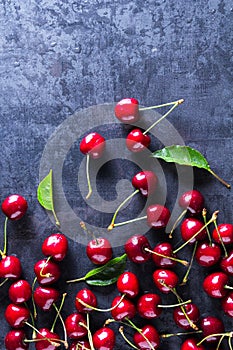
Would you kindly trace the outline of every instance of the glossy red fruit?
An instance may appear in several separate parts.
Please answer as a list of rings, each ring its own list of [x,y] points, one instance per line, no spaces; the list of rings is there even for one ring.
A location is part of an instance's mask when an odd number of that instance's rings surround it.
[[[96,159],[100,158],[105,148],[105,138],[96,132],[92,132],[83,138],[80,144],[80,151],[84,154],[89,154],[91,158]]]
[[[113,330],[107,327],[103,327],[95,332],[93,335],[93,344],[95,349],[98,350],[113,350],[115,345],[116,339],[116,338],[115,334]]]
[[[78,312],[83,313],[88,313],[94,310],[91,308],[96,308],[97,306],[97,299],[94,293],[90,290],[86,288],[85,289],[81,289],[76,295],[75,302],[75,306]],[[88,305],[90,305],[90,307],[83,305],[82,302],[83,302]],[[80,301],[81,299],[81,303]]]
[[[68,316],[65,321],[65,325],[67,332],[68,337],[71,339],[80,339],[84,338],[87,334],[87,329],[80,324],[82,324],[86,325],[86,320],[85,316],[79,313],[73,313]]]
[[[214,243],[204,242],[199,245],[198,246],[195,255],[195,257],[199,265],[206,267],[209,267],[214,265],[220,260],[221,256],[221,250],[220,246]]]
[[[135,263],[143,263],[147,261],[151,258],[151,253],[146,251],[145,248],[151,249],[149,242],[145,236],[139,235],[135,235],[131,237],[130,237],[125,244],[125,251],[127,255],[128,259]]]
[[[115,107],[115,115],[121,122],[130,124],[136,122],[140,119],[139,109],[139,105],[138,100],[137,100],[134,98],[124,98],[117,103]]]
[[[157,349],[159,347],[160,343],[160,339],[159,334],[155,328],[151,325],[145,325],[141,330],[142,335],[138,332],[135,333],[133,337],[134,342],[136,346],[140,349],[148,350],[151,349],[151,344],[153,348],[153,349]],[[147,339],[148,341],[145,340]],[[148,342],[149,340],[149,344]]]
[[[43,259],[39,261],[34,265],[34,271],[36,275],[38,282],[42,285],[49,285],[56,282],[60,277],[61,273],[60,268],[57,264],[51,261],[47,261],[46,259]]]
[[[222,300],[221,305],[223,310],[229,317],[233,317],[233,292],[229,292]]]
[[[25,307],[20,305],[13,304],[9,304],[6,309],[5,312],[5,316],[6,320],[12,328],[17,328],[15,329],[21,328],[23,327],[26,321],[28,321],[30,314],[29,310]]]
[[[138,299],[137,306],[137,310],[140,316],[147,319],[153,319],[159,317],[162,311],[162,308],[157,306],[160,304],[161,304],[161,299],[159,295],[152,293],[148,293],[143,295]]]
[[[229,278],[226,273],[220,272],[215,272],[217,273],[212,273],[207,276],[204,280],[203,284],[203,288],[208,295],[214,298],[222,298],[227,294],[227,290],[225,288],[229,280]]]
[[[165,293],[169,293],[170,291],[170,289],[175,288],[178,283],[179,280],[177,275],[175,272],[165,269],[157,269],[159,270],[155,270],[153,274],[153,280],[155,285],[161,292]],[[162,284],[164,283],[165,285]]]
[[[15,256],[12,255],[3,257],[0,263],[0,278],[19,279],[22,273],[22,269],[20,260]]]
[[[164,206],[157,204],[153,204],[149,206],[148,207],[146,212],[147,214],[147,223],[149,227],[156,229],[165,228],[170,218],[170,213],[169,209]]]
[[[204,207],[204,198],[202,194],[199,191],[195,190],[191,190],[184,193],[183,193],[179,199],[179,204],[181,208],[186,209],[188,210],[191,215],[197,215],[201,213]]]
[[[5,344],[5,349],[8,350],[24,350],[28,349],[29,345],[23,341],[26,340],[26,335],[24,331],[22,330],[10,330],[6,335],[4,340]]]
[[[60,293],[54,288],[48,287],[44,287],[40,286],[36,288],[34,292],[34,299],[35,303],[38,307],[44,311],[50,311],[52,308],[54,303],[59,299]]]
[[[173,311],[173,317],[176,324],[181,328],[187,330],[192,329],[192,328],[184,313],[181,308],[182,307],[176,307]],[[200,313],[198,308],[195,304],[191,303],[184,305],[184,307],[185,311],[190,320],[195,324],[199,321]]]
[[[203,338],[207,337],[207,340],[206,338],[205,343],[210,344],[217,342],[220,340],[220,337],[213,334],[217,334],[225,332],[224,331],[224,326],[223,322],[219,319],[215,317],[211,316],[207,316],[201,320],[200,326],[203,332]],[[213,336],[210,337],[210,335],[213,335]]]
[[[89,341],[85,340],[78,340],[80,341],[75,341],[70,345],[69,350],[91,350],[91,349]]]
[[[55,350],[58,348],[59,344],[61,344],[59,335],[53,332],[46,328],[40,328],[38,334],[37,332],[35,346],[36,350]]]
[[[67,239],[64,235],[59,233],[56,233],[51,235],[45,239],[42,245],[42,253],[46,256],[52,256],[53,260],[58,261],[62,261],[65,257],[67,253],[68,247],[68,243]]]
[[[158,178],[157,177],[152,171],[145,170],[136,174],[132,179],[132,184],[136,189],[140,190],[141,194],[146,197],[152,194],[153,194],[157,187],[158,182]]]
[[[112,317],[116,320],[119,321],[121,321],[127,318],[130,319],[131,319],[135,316],[136,312],[136,308],[134,304],[129,300],[125,298],[120,302],[121,297],[119,296],[118,296],[114,298],[111,305],[111,308],[115,308],[111,310]]]
[[[149,145],[151,141],[151,137],[145,134],[145,136],[142,131],[139,129],[133,129],[128,135],[126,139],[126,145],[129,150],[135,153],[140,152],[146,149]]]
[[[2,206],[1,207],[3,212],[9,219],[14,221],[15,220],[21,219],[25,214],[27,210],[28,206],[26,199],[24,197],[17,194],[14,194],[9,196],[2,202]]]
[[[227,257],[222,258],[222,260],[220,262],[221,269],[230,276],[233,276],[233,250],[229,252]]]
[[[175,254],[173,254],[173,248],[171,244],[166,242],[163,243],[161,243],[157,244],[153,250],[155,253],[160,254],[165,256],[167,257],[162,257],[158,255],[154,254],[152,254],[152,259],[154,262],[156,266],[163,268],[172,268],[176,265],[176,261],[169,259],[169,257],[177,258]]]
[[[137,296],[139,292],[139,281],[137,277],[134,273],[128,271],[123,273],[118,277],[117,284],[117,288],[120,293],[125,294],[129,298],[133,298]]]
[[[186,241],[187,241],[193,237],[197,232],[203,228],[204,224],[199,220],[191,217],[184,220],[181,225],[181,235],[183,240]],[[192,244],[196,242],[197,241],[205,239],[207,235],[206,229],[204,228],[198,235],[189,242],[189,244]]]
[[[198,341],[194,339],[190,338],[190,339],[185,340],[181,346],[180,350],[205,350],[204,346],[202,344],[198,346]]]
[[[9,292],[8,290],[10,300],[15,304],[18,304],[23,303],[27,301],[31,298],[32,292],[31,285],[25,280],[21,279],[13,283],[12,284],[9,289]]]
[[[222,240],[225,245],[232,244],[233,242],[233,225],[231,224],[221,224],[219,225],[218,226],[218,230],[217,232],[216,228],[215,228],[212,234],[213,239],[218,243],[221,244],[221,240],[222,238]],[[218,233],[219,232],[221,238],[220,240]]]
[[[88,257],[92,262],[93,263],[97,265],[103,265],[107,263],[112,257],[113,252],[112,249],[111,243],[105,238],[100,237],[92,240],[88,243],[86,249],[86,253]]]

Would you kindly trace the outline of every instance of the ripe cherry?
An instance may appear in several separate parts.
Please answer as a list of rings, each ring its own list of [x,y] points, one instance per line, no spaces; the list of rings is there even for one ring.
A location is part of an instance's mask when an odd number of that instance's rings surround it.
[[[170,218],[170,213],[169,209],[164,206],[157,204],[151,204],[147,209],[147,223],[149,227],[156,229],[165,228]]]
[[[149,242],[145,236],[139,235],[135,235],[131,237],[130,237],[125,244],[125,251],[127,255],[128,259],[135,263],[143,263],[147,261],[151,258],[151,253],[148,252],[144,249],[147,248],[151,249]]]
[[[191,190],[182,194],[180,198],[179,199],[179,203],[180,207],[189,211],[190,215],[197,215],[201,213],[204,207],[204,198],[202,194],[199,191],[195,190]]]
[[[22,280],[22,279],[15,282],[10,286],[9,291],[8,290],[10,300],[15,304],[18,304],[23,303],[27,301],[31,298],[32,292],[31,286],[26,280]]]
[[[224,325],[222,321],[218,318],[211,316],[207,316],[201,320],[200,326],[203,332],[203,337],[207,337],[205,341],[208,344],[214,343],[219,341],[220,337],[221,336],[215,336],[214,334],[224,333]],[[210,338],[210,335],[214,335],[212,336]]]
[[[15,194],[8,196],[2,203],[2,210],[3,212],[6,216],[8,218],[11,220],[17,220],[22,218],[25,214],[27,210],[28,206],[26,199],[22,196],[17,194]]]
[[[117,288],[120,293],[125,294],[129,298],[133,298],[137,296],[139,292],[139,281],[137,277],[134,273],[130,272],[124,272],[118,277],[117,284]]]
[[[152,293],[148,293],[143,295],[138,299],[137,306],[137,310],[140,316],[147,319],[153,319],[159,317],[162,311],[162,308],[158,307],[159,304],[161,304],[161,299],[159,295]]]
[[[67,239],[64,235],[59,233],[55,233],[46,238],[42,244],[42,253],[46,256],[50,256],[56,261],[62,261],[65,257],[67,253],[68,247],[68,243]]]
[[[153,194],[157,187],[158,181],[158,179],[156,175],[151,171],[145,170],[136,174],[132,179],[132,185],[141,192],[142,195],[147,197],[148,196],[152,194]]]
[[[78,313],[73,313],[68,316],[65,321],[65,325],[67,332],[68,337],[71,339],[80,339],[84,338],[87,334],[88,332],[87,330],[83,325],[87,326],[86,325],[86,320],[84,316],[82,314]]]
[[[3,256],[2,260],[0,262],[0,278],[19,279],[22,273],[22,269],[20,260],[15,256],[11,255],[9,256]]]
[[[156,266],[163,268],[173,268],[176,264],[177,262],[174,260],[169,259],[169,257],[176,258],[176,257],[173,253],[173,248],[171,244],[166,242],[162,243],[157,244],[153,250],[154,253],[156,253],[156,254],[152,254],[152,259],[154,262]]]
[[[103,327],[96,331],[93,335],[93,344],[95,349],[98,350],[113,350],[115,345],[116,339],[116,338],[115,334],[113,330],[107,327]]]
[[[60,293],[55,288],[39,286],[39,287],[36,288],[34,292],[34,299],[35,303],[38,307],[44,311],[50,311],[54,303],[59,299]]]
[[[229,278],[225,273],[221,272],[216,272],[210,274],[205,278],[203,283],[203,287],[206,293],[210,296],[214,298],[222,298],[227,294],[227,290],[226,287],[229,280]]]
[[[13,304],[9,304],[6,309],[5,312],[5,317],[7,321],[12,328],[21,328],[24,326],[25,322],[27,322],[30,316],[30,312],[26,307],[19,305]]]
[[[60,277],[61,273],[60,268],[57,264],[49,260],[43,259],[39,261],[34,265],[34,271],[36,275],[38,282],[42,285],[49,285],[56,282]]]
[[[60,339],[59,335],[53,332],[46,328],[40,328],[38,334],[37,332],[35,346],[36,350],[46,350],[44,349],[52,350],[56,350],[57,348],[60,344]]]
[[[134,98],[124,98],[115,105],[115,115],[121,122],[130,124],[133,123],[137,122],[140,118],[139,109],[139,101]]]
[[[231,224],[221,224],[217,226],[217,229],[215,228],[212,234],[213,239],[218,243],[221,244],[221,240],[226,245],[232,244],[233,242],[233,225]],[[220,234],[220,238],[219,236]]]
[[[188,339],[186,339],[181,346],[180,350],[205,350],[204,346],[202,344],[198,346],[198,341],[194,339],[190,338]]]
[[[133,129],[128,135],[126,139],[126,145],[129,150],[135,153],[141,152],[142,151],[146,149],[149,145],[151,141],[150,137],[147,135],[143,134],[143,132],[139,129]]]
[[[121,321],[127,318],[128,319],[130,319],[134,317],[136,313],[136,308],[134,304],[129,300],[125,298],[120,302],[121,297],[119,296],[118,296],[113,299],[111,307],[112,308],[111,313],[113,318],[118,321]]]
[[[181,235],[184,241],[187,241],[191,239],[197,232],[203,228],[204,224],[199,220],[191,217],[184,220],[181,225]],[[197,236],[190,241],[188,242],[191,244],[192,244],[197,241],[205,239],[207,234],[205,227]]]
[[[179,280],[177,275],[175,272],[165,269],[158,269],[154,271],[153,276],[153,280],[155,285],[161,292],[165,293],[169,293],[171,290],[171,289],[175,288],[178,283]]]
[[[23,341],[27,340],[26,339],[26,335],[24,331],[22,330],[10,330],[6,335],[4,341],[6,350],[24,350],[28,349],[29,345]]]
[[[204,242],[199,245],[198,246],[195,255],[197,261],[199,265],[206,267],[209,267],[214,265],[220,260],[221,256],[221,250],[220,246],[214,243]]]
[[[233,276],[233,250],[229,252],[227,257],[222,258],[222,260],[220,262],[221,269],[226,273],[231,276]]]
[[[233,292],[229,292],[222,300],[221,305],[223,310],[229,317],[233,317]]]
[[[78,340],[80,341],[76,341],[72,342],[72,343],[69,348],[71,350],[91,350],[90,344],[89,341],[85,340]]]
[[[185,305],[181,308],[182,307],[176,307],[173,312],[173,317],[176,324],[181,328],[187,330],[193,328],[190,323],[190,321],[194,324],[195,324],[199,321],[200,313],[198,308],[195,304],[191,303]],[[186,316],[183,311],[183,310],[185,310]],[[187,317],[188,315],[188,319]]]
[[[81,289],[76,295],[75,302],[75,306],[78,312],[83,313],[88,313],[92,311],[92,308],[90,307],[96,308],[97,306],[97,299],[94,293],[90,290],[85,288],[86,289]],[[84,305],[83,303],[84,303],[91,306],[89,307]]]
[[[160,339],[159,334],[155,328],[151,325],[146,325],[141,329],[141,333],[137,332],[135,333],[133,337],[135,345],[140,349],[147,349],[145,350],[152,349],[156,349],[159,347],[160,343]]]
[[[112,252],[113,254],[111,243],[105,238],[99,237],[90,241],[87,245],[86,249],[86,253],[88,257],[92,262],[93,263],[97,265],[103,265],[107,263],[112,257]]]

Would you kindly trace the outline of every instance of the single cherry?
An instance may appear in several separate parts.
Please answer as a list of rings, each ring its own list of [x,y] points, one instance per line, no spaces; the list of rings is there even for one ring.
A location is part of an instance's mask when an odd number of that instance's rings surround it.
[[[36,350],[56,350],[57,348],[60,344],[60,339],[59,335],[53,332],[46,328],[41,328],[37,334],[36,337],[35,346]]]
[[[220,244],[221,244],[221,240],[226,245],[232,244],[233,242],[233,225],[231,224],[221,224],[217,226],[217,230],[216,227],[213,231],[212,236],[215,241],[216,242]],[[220,234],[220,238],[219,236]]]
[[[148,135],[144,134],[143,133],[140,129],[133,129],[128,135],[126,139],[126,145],[129,150],[135,153],[141,152],[142,151],[146,149],[149,145],[151,141],[151,139]]]
[[[140,316],[147,319],[153,319],[159,317],[162,311],[162,308],[158,307],[159,304],[161,304],[161,299],[159,295],[152,293],[148,293],[143,295],[138,299],[137,306],[137,310]]]
[[[165,228],[170,218],[170,213],[169,209],[164,206],[157,204],[151,204],[147,209],[147,223],[149,227],[156,229]]]
[[[15,256],[11,255],[7,256],[3,256],[2,260],[0,262],[0,278],[19,279],[22,273],[22,269],[20,260]]]
[[[88,332],[86,328],[86,321],[85,316],[79,313],[73,313],[68,316],[65,321],[65,325],[67,332],[68,337],[71,339],[81,339],[86,336]]]
[[[128,319],[130,319],[134,317],[136,313],[136,308],[134,304],[129,300],[125,298],[120,302],[121,297],[119,296],[118,296],[113,299],[111,307],[113,308],[111,311],[112,316],[115,320],[120,321],[121,321],[127,318]]]
[[[78,340],[80,341],[76,341],[72,342],[69,348],[69,350],[91,350],[90,344],[89,341],[85,340]]]
[[[175,272],[165,269],[158,269],[154,271],[153,276],[153,280],[155,285],[160,291],[164,293],[168,293],[174,288],[177,286],[179,280],[177,275]]]
[[[10,330],[6,335],[4,341],[6,350],[24,350],[28,349],[29,345],[23,341],[27,340],[26,339],[26,335],[24,331],[22,330]]]
[[[5,312],[5,317],[7,321],[12,328],[21,328],[24,326],[25,322],[27,322],[30,316],[30,311],[25,307],[21,305],[11,304],[9,304],[6,309]]]
[[[229,317],[233,317],[233,293],[232,291],[228,293],[222,300],[221,305],[223,310]]]
[[[42,253],[46,256],[50,256],[56,261],[62,261],[65,257],[67,253],[68,247],[68,243],[67,239],[64,235],[59,233],[55,233],[46,238],[42,244]]]
[[[83,313],[88,313],[92,311],[92,307],[95,308],[97,307],[97,299],[94,293],[89,289],[85,288],[86,289],[81,289],[76,295],[75,302],[75,306],[78,312]],[[91,306],[89,307],[84,305],[83,303],[84,303]]]
[[[114,112],[115,110],[115,115],[121,122],[130,124],[133,123],[137,122],[140,118],[139,109],[139,101],[134,98],[125,98],[121,100],[115,105],[115,107]]]
[[[113,330],[107,327],[103,327],[96,331],[93,335],[93,344],[95,349],[98,350],[113,350],[115,345],[116,339],[116,338],[115,334]]]
[[[1,207],[4,214],[11,220],[17,220],[22,218],[25,214],[27,210],[28,206],[26,199],[22,196],[17,194],[14,194],[9,196],[2,202],[2,206]]]
[[[220,264],[221,269],[230,276],[233,276],[233,250],[231,250],[228,254],[228,256],[221,259]]]
[[[207,337],[205,341],[208,345],[209,343],[211,344],[219,341],[220,337],[221,336],[215,336],[214,334],[224,333],[224,325],[222,321],[218,318],[211,316],[207,316],[201,320],[200,326],[203,332],[203,337]],[[209,336],[212,335],[214,336]]]
[[[117,288],[120,293],[124,294],[129,298],[133,298],[137,296],[139,292],[139,281],[137,277],[134,273],[130,272],[124,272],[118,277],[117,284]]]
[[[155,328],[151,325],[145,325],[141,330],[141,332],[136,332],[133,337],[135,345],[140,349],[143,349],[148,350],[154,348],[152,349],[156,349],[159,347],[160,343],[160,339],[159,334]]]
[[[135,263],[143,263],[151,259],[151,253],[148,252],[144,249],[147,248],[151,249],[148,239],[144,236],[140,235],[135,235],[131,237],[130,237],[125,244],[125,251],[127,255],[128,259]]]
[[[191,190],[184,193],[183,193],[179,199],[179,203],[180,207],[184,209],[189,211],[190,215],[197,215],[201,213],[204,207],[204,198],[202,194],[199,191],[195,190]]]
[[[34,271],[36,275],[38,282],[43,285],[49,285],[56,282],[60,277],[61,273],[60,268],[57,264],[49,260],[43,259],[39,261],[34,265]]]
[[[34,292],[34,299],[35,303],[38,307],[44,311],[50,311],[54,303],[59,299],[60,294],[57,289],[50,287],[46,287],[40,286],[36,288]]]
[[[208,275],[204,280],[203,284],[203,288],[208,295],[214,298],[223,298],[227,293],[227,289],[226,289],[229,278],[226,273],[220,272],[216,272]]]
[[[13,283],[12,284],[9,289],[9,292],[8,290],[10,300],[15,304],[18,304],[23,303],[27,301],[31,298],[32,292],[31,285],[25,280],[21,279]]]
[[[191,217],[184,220],[181,225],[181,235],[184,241],[192,240],[188,242],[191,244],[192,244],[197,241],[202,240],[206,238],[207,233],[205,227],[202,231],[201,228],[202,229],[204,225],[200,220]],[[191,239],[193,236],[200,230],[200,232],[195,238]]]
[[[204,242],[199,245],[198,246],[195,255],[195,257],[199,265],[206,267],[209,267],[214,265],[220,260],[221,256],[221,250],[220,246],[214,243]]]
[[[182,307],[176,307],[173,311],[173,317],[176,324],[181,328],[186,330],[194,328],[190,325],[190,321],[194,324],[195,324],[199,321],[200,313],[198,308],[195,304],[191,303],[185,305],[181,308]],[[184,313],[182,309],[184,309],[186,314],[186,316]],[[188,315],[188,319],[187,317]]]
[[[156,245],[153,251],[156,254],[152,254],[152,259],[154,262],[156,266],[163,268],[173,268],[176,264],[177,263],[173,258],[172,260],[168,257],[176,258],[176,256],[177,255],[173,254],[173,248],[171,244],[166,242],[164,242]]]
[[[132,185],[141,192],[142,195],[147,197],[148,196],[152,194],[153,194],[157,187],[158,181],[158,179],[156,175],[151,171],[145,170],[136,174],[132,179]]]
[[[92,262],[93,263],[97,265],[103,265],[107,263],[112,257],[113,252],[112,249],[111,243],[105,238],[99,237],[90,241],[87,245],[86,249],[86,253],[88,257]]]
[[[182,344],[180,350],[205,350],[204,346],[202,344],[198,346],[198,341],[194,339],[190,338],[188,339],[186,339]]]

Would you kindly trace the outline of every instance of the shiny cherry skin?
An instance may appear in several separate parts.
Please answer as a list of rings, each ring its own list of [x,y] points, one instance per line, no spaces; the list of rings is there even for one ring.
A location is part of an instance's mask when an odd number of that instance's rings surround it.
[[[146,197],[152,194],[153,194],[157,187],[158,181],[158,179],[156,175],[151,171],[145,170],[136,174],[132,179],[132,184],[136,189],[140,190],[141,194]]]
[[[144,349],[147,350],[152,349],[146,340],[147,339],[153,347],[153,349],[157,349],[159,347],[160,343],[160,339],[159,334],[155,328],[151,325],[145,325],[141,330],[142,335],[138,332],[135,333],[133,337],[134,342],[136,346],[140,349]]]
[[[1,207],[3,212],[9,219],[14,221],[17,220],[21,219],[25,214],[27,210],[28,206],[26,199],[22,196],[17,194],[14,194],[9,196],[2,202],[2,206]]]
[[[103,265],[107,263],[112,257],[113,252],[112,247],[110,241],[105,238],[100,237],[92,240],[88,243],[86,249],[86,253],[91,262],[97,265]]]
[[[88,333],[86,328],[79,324],[81,323],[85,325],[86,325],[86,320],[85,316],[79,313],[72,313],[67,317],[65,321],[65,325],[67,332],[68,337],[71,339],[80,339],[84,338],[87,334]]]
[[[21,305],[11,304],[9,304],[6,309],[5,312],[5,317],[7,321],[12,328],[17,328],[15,329],[21,328],[23,327],[25,322],[29,320],[30,314],[29,310],[25,307]]]
[[[230,292],[222,299],[221,304],[222,308],[226,315],[230,316],[228,317],[233,317],[233,293],[232,291]]]
[[[134,273],[128,271],[123,273],[118,277],[117,284],[117,288],[120,293],[125,294],[129,298],[135,298],[139,293],[139,281],[137,277]]]
[[[140,119],[139,108],[139,101],[134,98],[125,98],[121,100],[115,105],[115,107],[114,112],[115,110],[115,115],[121,122],[130,124],[136,122]]]
[[[163,242],[165,243],[161,243],[157,244],[153,250],[156,253],[166,256],[167,257],[162,257],[158,255],[154,254],[152,254],[152,259],[154,262],[156,266],[163,268],[172,268],[176,265],[176,261],[169,259],[169,257],[176,257],[175,253],[174,255],[173,252],[173,248],[171,244],[167,242]]]
[[[214,243],[204,242],[199,245],[198,246],[195,255],[196,261],[197,259],[198,264],[204,267],[209,267],[214,265],[220,260],[221,256],[221,250],[220,246]]]
[[[195,190],[191,190],[182,194],[180,198],[179,199],[179,204],[181,208],[186,209],[188,210],[190,215],[197,215],[201,213],[204,207],[204,198],[202,194],[199,191]]]
[[[204,318],[203,318],[200,323],[200,328],[202,329],[203,333],[203,338],[206,337],[208,337],[205,341],[206,344],[211,344],[219,341],[220,337],[219,336],[215,336],[209,337],[210,335],[215,334],[223,333],[224,331],[224,325],[222,321],[218,318],[212,316],[208,316]]]
[[[136,312],[136,308],[134,304],[129,300],[125,298],[119,303],[120,300],[121,298],[122,297],[118,296],[113,299],[111,306],[113,308],[111,311],[112,317],[117,321],[121,321],[127,318],[130,319],[131,319],[135,316]],[[116,306],[118,303],[120,304],[117,306]]]
[[[85,288],[86,289],[81,289],[76,295],[75,302],[75,306],[78,312],[83,313],[88,313],[94,310],[91,307],[96,308],[97,306],[97,299],[94,293],[89,289]],[[88,305],[90,305],[90,307],[83,305],[81,302],[82,302],[83,302]],[[80,299],[82,301],[80,302]]]
[[[188,321],[181,308],[182,307],[176,307],[173,311],[173,318],[176,324],[181,328],[187,330],[192,329],[189,322]],[[195,324],[199,321],[200,313],[198,308],[195,304],[191,303],[185,305],[184,308],[190,320]]]
[[[85,340],[78,340],[80,341],[76,341],[72,342],[69,348],[69,350],[91,350],[90,344],[89,341]]]
[[[158,307],[159,304],[161,304],[161,298],[159,295],[152,293],[148,293],[143,295],[138,299],[137,306],[137,310],[140,316],[146,319],[153,319],[159,317],[162,311],[162,308]]]
[[[227,274],[230,276],[233,276],[233,250],[231,250],[228,254],[228,256],[221,259],[220,264],[221,269]]]
[[[216,227],[213,231],[212,236],[215,241],[216,242],[220,244],[221,244],[221,239],[225,245],[228,245],[233,243],[233,225],[231,224],[222,224],[218,225],[218,230],[221,238],[220,240],[219,237],[218,233],[216,229]]]
[[[19,279],[22,273],[22,268],[20,260],[15,256],[11,255],[7,256],[4,256],[0,262],[0,278],[8,278],[13,280],[18,279]]]
[[[116,338],[115,334],[113,330],[107,327],[103,327],[96,331],[93,335],[93,344],[95,349],[98,350],[113,350],[115,345],[116,339]]]
[[[105,148],[105,138],[96,132],[92,132],[84,137],[81,142],[80,145],[80,150],[84,155],[89,154],[91,158],[96,159],[100,158]]]
[[[6,350],[24,350],[28,349],[29,345],[23,341],[26,340],[26,335],[24,331],[22,330],[10,330],[6,335],[4,341]]]
[[[35,303],[38,307],[44,311],[50,311],[52,308],[54,303],[58,300],[60,295],[59,291],[54,288],[50,287],[46,287],[40,286],[35,289],[34,294],[33,293]]]
[[[34,265],[34,271],[36,275],[38,282],[42,285],[49,285],[56,282],[60,277],[61,273],[60,268],[57,264],[51,261],[52,260],[48,261],[45,259],[43,259],[39,261]]]
[[[25,280],[21,279],[11,284],[11,285],[8,292],[10,300],[15,304],[19,304],[23,303],[27,301],[31,298],[32,293],[32,289],[30,284]]]
[[[37,332],[35,346],[36,350],[56,350],[59,344],[61,344],[59,335],[53,332],[46,328],[40,328],[38,334]],[[50,340],[51,338],[51,342]]]
[[[142,131],[139,129],[133,129],[128,135],[126,139],[126,145],[128,149],[132,152],[137,153],[142,151],[146,149],[149,145],[151,141],[151,139],[149,135],[144,135]]]
[[[180,350],[205,350],[204,346],[202,344],[198,346],[198,341],[194,339],[191,338],[186,340],[182,343]]]
[[[154,271],[153,276],[153,280],[155,285],[161,292],[166,293],[166,294],[170,292],[170,289],[175,288],[177,285],[179,280],[177,274],[174,272],[170,270],[164,269],[158,269]],[[163,283],[160,282],[162,281]],[[165,285],[162,284],[164,283]]]
[[[170,218],[170,213],[169,209],[162,205],[158,204],[153,204],[149,206],[148,207],[146,212],[147,216],[147,222],[148,226],[152,228],[157,229],[165,228]]]
[[[195,218],[191,217],[184,220],[181,225],[181,234],[182,238],[184,241],[188,241],[190,239],[200,230],[201,230],[204,225],[201,221]],[[189,244],[192,244],[196,242],[197,241],[205,239],[207,235],[207,233],[205,229],[203,229],[198,235],[189,242]]]
[[[203,283],[203,288],[206,293],[210,296],[214,298],[222,298],[227,294],[227,290],[225,288],[229,280],[229,278],[226,273],[220,272],[210,273],[204,280]]]
[[[130,237],[125,244],[125,251],[127,255],[128,259],[135,263],[143,263],[151,259],[151,253],[146,251],[145,248],[151,249],[148,239],[145,236],[141,235],[135,235],[131,237]]]
[[[46,238],[42,244],[42,253],[46,256],[52,256],[53,260],[58,261],[62,261],[65,257],[67,253],[68,247],[68,243],[67,239],[64,235],[59,233],[55,233]]]

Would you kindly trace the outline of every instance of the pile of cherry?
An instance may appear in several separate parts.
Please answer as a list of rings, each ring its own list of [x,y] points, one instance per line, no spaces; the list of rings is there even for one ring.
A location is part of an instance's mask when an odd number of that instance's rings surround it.
[[[217,271],[210,274],[203,280],[203,289],[210,297],[221,299],[221,306],[227,316],[233,317],[233,287],[229,286],[233,271],[233,225],[227,223],[217,225],[218,212],[213,213],[212,217],[208,220],[202,194],[196,190],[189,190],[180,197],[179,204],[184,211],[175,224],[169,237],[172,238],[172,233],[181,220],[180,232],[184,243],[174,250],[172,244],[167,238],[152,248],[145,235],[134,235],[128,239],[124,246],[125,253],[129,261],[135,264],[142,264],[150,260],[154,262],[155,270],[151,278],[154,282],[155,292],[141,293],[139,280],[134,273],[127,271],[119,274],[116,285],[119,295],[113,299],[110,308],[103,310],[98,308],[97,298],[90,288],[79,289],[74,300],[75,311],[63,320],[62,309],[65,302],[66,294],[61,295],[54,285],[61,276],[60,264],[68,252],[68,241],[63,233],[55,233],[46,238],[41,246],[44,258],[34,264],[35,279],[31,286],[26,279],[21,279],[22,271],[20,260],[15,255],[7,255],[7,220],[17,221],[25,215],[28,205],[25,198],[17,194],[10,195],[2,203],[2,210],[6,217],[4,232],[4,247],[1,252],[0,271],[1,285],[11,282],[9,288],[9,298],[10,302],[5,311],[5,317],[11,328],[5,337],[5,346],[7,350],[26,350],[32,342],[38,350],[54,350],[61,347],[73,350],[114,350],[116,343],[116,333],[111,327],[112,323],[119,323],[119,334],[132,349],[158,349],[162,340],[175,335],[169,334],[160,334],[150,322],[160,316],[163,308],[172,308],[174,322],[184,332],[185,338],[180,348],[182,350],[203,350],[210,346],[216,350],[220,350],[223,339],[227,340],[230,350],[232,350],[233,329],[225,330],[222,320],[211,315],[202,318],[198,307],[190,300],[183,300],[176,290],[179,284],[186,283],[194,258],[200,266],[207,268],[215,266]],[[157,189],[158,177],[147,169],[136,174],[131,181],[136,191],[118,207],[108,228],[109,232],[116,227],[127,223],[115,223],[117,215],[124,204],[136,194],[140,193],[144,196],[150,196]],[[112,260],[113,251],[110,241],[103,237],[94,238],[89,241],[86,250],[87,256],[94,265],[104,266]],[[156,203],[148,206],[146,218],[149,227],[158,230],[165,228],[170,218],[170,210],[164,206]],[[90,157],[95,159],[101,156],[105,146],[105,139],[97,133],[90,133],[81,141],[80,150],[87,155],[87,166]],[[123,122],[132,123],[139,118],[138,102],[133,99],[125,99],[116,105],[115,114]],[[150,142],[149,136],[138,130],[131,132],[127,140],[128,148],[134,152],[142,151]],[[50,328],[37,328],[37,309],[48,311],[54,308],[56,316]],[[106,323],[92,335],[90,331],[90,319],[88,315],[93,312],[106,312]],[[181,259],[176,254],[188,244],[193,246],[193,253],[189,262]],[[166,306],[162,303],[161,293],[175,295],[178,303]],[[182,282],[175,270],[177,263],[186,266],[187,271]],[[136,314],[146,320],[146,324],[141,328],[132,321]],[[63,335],[57,334],[55,328],[58,321],[63,326]],[[130,340],[126,334],[125,328],[129,328],[135,332]],[[91,195],[91,186],[88,171],[87,173],[89,191],[87,198]],[[171,112],[180,103],[180,99],[172,104]],[[209,224],[215,225],[211,234]],[[26,335],[31,330],[30,340]]]

